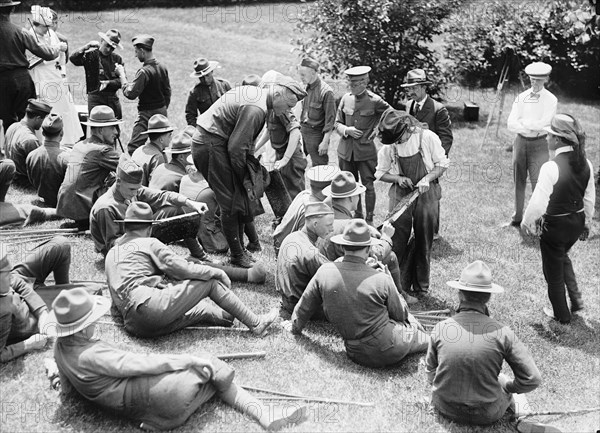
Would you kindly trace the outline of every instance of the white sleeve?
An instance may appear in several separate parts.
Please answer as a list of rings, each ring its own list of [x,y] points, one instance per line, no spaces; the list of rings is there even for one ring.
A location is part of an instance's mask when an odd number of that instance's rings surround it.
[[[553,191],[553,187],[558,180],[559,172],[557,164],[553,161],[548,161],[542,165],[536,186],[534,190],[525,212],[522,224],[531,230],[531,232],[535,232],[535,221],[541,217],[546,211],[550,197]]]
[[[520,116],[521,108],[519,101],[520,101],[521,95],[517,95],[512,107],[511,111],[507,120],[507,126],[508,130],[514,133],[526,133],[530,131],[523,126],[520,120]]]
[[[380,180],[380,179],[384,174],[388,173],[397,175],[399,173],[390,173],[393,167],[392,166],[393,145],[384,145],[379,151],[377,157],[377,163],[375,175],[376,180]]]
[[[587,160],[590,170],[590,177],[584,195],[583,199],[584,203],[584,210],[586,219],[585,221],[586,227],[590,225],[593,217],[595,204],[596,195],[594,174],[594,170],[591,161]]]

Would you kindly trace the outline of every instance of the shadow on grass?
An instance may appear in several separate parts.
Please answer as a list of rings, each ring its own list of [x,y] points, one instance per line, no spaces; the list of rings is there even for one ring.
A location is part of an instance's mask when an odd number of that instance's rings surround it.
[[[25,358],[21,357],[5,363],[0,364],[0,382],[4,383],[5,380],[14,380],[19,378],[23,374],[24,370],[24,364]]]
[[[563,325],[552,321],[546,326],[542,323],[534,323],[530,325],[538,334],[542,338],[554,344],[561,346],[580,350],[594,357],[598,357],[598,348],[600,345],[600,322],[596,320],[586,319],[578,315],[573,315],[572,320],[570,325]]]
[[[443,236],[434,241],[433,246],[431,254],[431,259],[434,260],[438,260],[438,259],[463,255],[464,251],[460,249],[453,247]]]

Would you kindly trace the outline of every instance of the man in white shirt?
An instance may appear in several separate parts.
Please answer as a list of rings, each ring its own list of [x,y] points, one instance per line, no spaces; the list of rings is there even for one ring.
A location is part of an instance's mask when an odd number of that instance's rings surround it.
[[[517,134],[514,144],[513,155],[513,167],[515,187],[515,211],[508,225],[519,228],[523,217],[524,202],[527,177],[528,172],[533,192],[537,182],[541,166],[549,159],[546,138],[547,133],[544,128],[549,127],[551,120],[556,113],[557,99],[553,94],[544,88],[552,69],[550,65],[540,62],[535,62],[525,67],[525,72],[529,75],[532,87],[518,95],[514,103],[507,122],[508,130]]]

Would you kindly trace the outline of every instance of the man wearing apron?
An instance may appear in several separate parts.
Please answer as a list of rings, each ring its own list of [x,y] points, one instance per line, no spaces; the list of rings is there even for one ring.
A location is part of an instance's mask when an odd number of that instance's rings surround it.
[[[429,288],[430,258],[434,233],[438,212],[438,203],[441,196],[441,188],[437,180],[450,165],[438,136],[429,130],[421,128],[419,122],[413,117],[402,111],[388,110],[382,117],[379,127],[381,141],[384,145],[378,153],[378,161],[375,178],[382,181],[392,183],[389,192],[389,210],[391,211],[400,200],[415,189],[419,189],[419,196],[406,212],[399,217],[393,224],[396,230],[393,236],[393,251],[401,258],[400,263],[407,263],[407,247],[413,228],[415,241],[414,259],[405,271],[412,276],[408,287],[402,287],[407,291],[411,288],[417,295],[425,294]]]

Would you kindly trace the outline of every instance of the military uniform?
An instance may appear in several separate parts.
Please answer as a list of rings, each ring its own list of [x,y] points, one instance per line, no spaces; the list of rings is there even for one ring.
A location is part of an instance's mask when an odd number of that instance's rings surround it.
[[[130,141],[128,145],[128,152],[131,154],[146,141],[146,137],[141,133],[147,130],[148,121],[154,114],[161,114],[167,117],[167,109],[170,104],[171,96],[171,88],[167,69],[162,65],[154,59],[144,62],[142,68],[138,70],[133,81],[122,88],[124,96],[131,100],[135,99],[139,97],[138,108],[138,115],[134,124]]]
[[[231,84],[226,80],[215,77],[213,82],[208,86],[200,82],[190,89],[187,99],[185,110],[185,115],[187,124],[196,127],[198,115],[203,113],[209,109],[211,105],[215,102],[225,93],[231,89]]]
[[[377,161],[377,151],[373,139],[372,134],[383,112],[390,108],[390,105],[377,95],[366,89],[362,94],[356,96],[350,93],[345,94],[342,98],[337,111],[336,122],[336,130],[342,135],[338,148],[339,166],[341,170],[350,171],[358,181],[360,173],[360,181],[366,188],[365,195],[367,218],[374,212],[376,198],[374,186],[375,172]],[[363,132],[361,138],[355,139],[345,134],[346,127],[354,127]],[[362,214],[360,203],[356,214]]]
[[[334,127],[336,115],[336,110],[334,94],[332,88],[321,79],[317,77],[316,81],[307,85],[306,89],[307,95],[302,102],[301,125],[301,131],[304,144],[305,153],[311,157],[312,165],[328,165],[328,155],[319,155],[318,147],[323,139],[325,133],[332,131]]]
[[[8,190],[14,178],[15,170],[15,164],[11,159],[5,158],[1,150],[0,151],[0,203],[4,201]]]
[[[286,152],[289,141],[290,132],[301,127],[291,110],[277,117],[273,110],[269,110],[266,122],[272,148],[276,151],[276,160],[281,160]],[[287,164],[279,170],[287,190],[293,200],[301,191],[305,189],[304,173],[307,166],[307,162],[298,144],[296,148]]]
[[[182,179],[187,173],[184,167],[174,162],[164,163],[157,166],[153,173],[152,177],[148,186],[149,188],[157,190],[179,192],[181,181]],[[194,198],[186,195],[189,198],[195,201],[201,201]]]
[[[88,67],[85,65],[90,61],[86,57],[93,57],[91,51],[98,50],[98,60],[99,64],[98,79],[101,81],[107,81],[107,86],[101,90],[100,89],[91,91],[87,89],[88,105],[88,112],[91,112],[92,108],[99,105],[106,105],[113,109],[116,118],[122,119],[122,109],[117,92],[121,87],[121,82],[119,77],[116,72],[116,64],[124,65],[122,57],[116,53],[112,52],[105,56],[98,48],[94,48],[87,50],[83,47],[72,54],[68,59],[76,66],[84,66],[86,69],[86,74],[88,74]]]
[[[329,261],[324,255],[320,253],[316,244],[318,239],[317,235],[308,231],[306,227],[301,230],[292,233],[285,238],[282,243],[278,254],[277,263],[277,270],[275,278],[276,291],[281,294],[282,300],[282,305],[285,310],[291,313],[298,302],[309,282],[321,266]]]
[[[122,233],[120,224],[114,220],[122,219],[125,215],[129,202],[124,199],[117,189],[116,185],[112,185],[110,189],[100,197],[98,199],[92,208],[90,214],[90,231],[97,251],[101,252],[105,255],[113,246],[115,241]],[[185,213],[181,208],[185,205],[187,198],[180,194],[173,192],[156,190],[141,186],[133,200],[141,201],[150,205],[153,211],[155,219],[161,219]]]
[[[165,163],[165,156],[162,150],[157,145],[150,141],[138,148],[134,151],[131,158],[136,164],[142,168],[143,171],[142,186],[149,186],[151,178],[154,172],[158,166]]]
[[[59,54],[58,49],[39,43],[35,37],[25,29],[11,23],[9,15],[0,19],[0,95],[2,95],[2,102],[0,106],[0,118],[3,123],[5,131],[14,123],[23,118],[29,99],[36,97],[36,90],[28,69],[29,65],[25,52],[27,50],[45,60],[54,60]]]
[[[24,186],[29,186],[30,183],[27,172],[26,160],[29,153],[38,148],[40,144],[34,130],[26,124],[26,119],[22,119],[20,122],[14,123],[6,130],[5,138],[5,146],[6,156],[12,160],[15,166],[14,183]]]
[[[370,367],[383,367],[395,364],[409,354],[423,351],[427,348],[428,338],[416,320],[410,314],[407,306],[398,293],[390,276],[367,265],[364,259],[354,256],[345,256],[342,262],[324,264],[317,272],[306,288],[294,310],[292,320],[294,328],[301,330],[310,319],[321,307],[328,321],[334,325],[344,340],[347,356],[356,363]]]
[[[46,139],[43,145],[34,150],[27,156],[26,163],[27,171],[30,182],[37,189],[37,193],[44,201],[46,206],[54,208],[57,206],[57,199],[59,190],[64,178],[68,163],[68,153],[65,149],[61,147],[59,142]]]
[[[59,190],[58,197],[57,212],[59,216],[72,219],[76,221],[88,220],[93,204],[101,194],[108,188],[106,184],[110,174],[116,170],[120,156],[113,147],[100,141],[98,137],[92,136],[74,145],[70,153],[65,178]]]
[[[207,324],[230,326],[235,318],[250,327],[258,326],[259,318],[253,313],[220,281],[215,278],[222,270],[189,262],[178,256],[168,247],[155,238],[130,238],[127,234],[118,240],[115,246],[107,254],[105,262],[106,273],[113,303],[123,317],[126,330],[137,336],[148,337],[164,335],[192,325]],[[213,300],[219,307],[201,301],[206,298]]]
[[[294,199],[283,217],[280,223],[275,229],[273,233],[273,239],[275,248],[278,250],[285,238],[291,233],[300,229],[304,226],[305,218],[304,213],[306,203],[312,202],[323,201],[318,198],[310,191],[304,190],[299,193]]]

